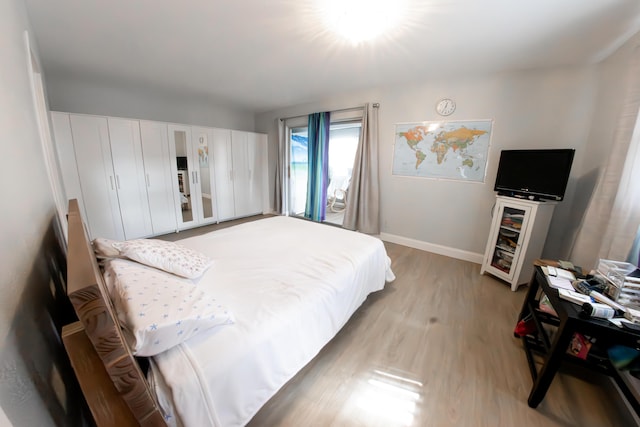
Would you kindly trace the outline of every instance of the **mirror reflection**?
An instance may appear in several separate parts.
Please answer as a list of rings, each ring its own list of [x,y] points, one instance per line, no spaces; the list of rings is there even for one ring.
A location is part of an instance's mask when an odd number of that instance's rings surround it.
[[[203,134],[198,137],[198,148],[197,146],[199,169],[199,175],[198,180],[200,185],[202,201],[203,213],[203,218],[211,218],[213,215],[213,197],[211,189],[211,183],[209,155],[209,148],[207,134]]]
[[[188,222],[193,220],[193,216],[191,199],[190,182],[188,169],[188,165],[186,133],[183,131],[174,131],[174,137],[176,154],[178,181],[178,189],[180,198],[182,217],[182,222]]]

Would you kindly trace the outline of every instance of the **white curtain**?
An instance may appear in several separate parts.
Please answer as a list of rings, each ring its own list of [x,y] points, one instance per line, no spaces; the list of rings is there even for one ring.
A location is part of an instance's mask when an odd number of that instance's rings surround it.
[[[362,127],[351,179],[346,202],[346,206],[343,223],[343,227],[351,230],[355,230],[369,234],[379,234],[380,230],[379,209],[378,144],[378,105],[374,104],[372,108],[367,102],[364,107],[362,121]]]
[[[571,253],[571,260],[586,269],[595,268],[599,258],[622,261],[626,260],[635,239],[640,222],[640,122],[639,118],[640,104],[640,49],[635,49],[632,57],[625,102],[609,152],[609,159],[600,176],[586,212]]]

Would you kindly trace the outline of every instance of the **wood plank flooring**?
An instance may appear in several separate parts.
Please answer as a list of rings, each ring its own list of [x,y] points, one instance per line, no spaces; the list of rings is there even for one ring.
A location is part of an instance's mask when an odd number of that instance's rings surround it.
[[[637,425],[608,380],[597,374],[563,370],[554,380],[544,400],[537,409],[528,408],[527,399],[532,383],[521,342],[513,337],[513,328],[526,291],[524,286],[512,293],[508,285],[488,275],[479,275],[479,265],[385,242],[397,279],[383,290],[371,295],[340,332],[317,356],[256,414],[248,426],[364,426],[368,427],[423,426],[629,426]]]

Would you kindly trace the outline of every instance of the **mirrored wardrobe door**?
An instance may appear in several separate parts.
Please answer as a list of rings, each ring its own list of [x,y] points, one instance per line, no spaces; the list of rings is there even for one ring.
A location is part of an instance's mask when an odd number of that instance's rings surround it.
[[[215,188],[213,179],[214,175],[213,152],[211,145],[213,139],[211,133],[211,129],[192,127],[192,133],[193,137],[194,163],[196,171],[195,176],[200,190],[199,197],[201,212],[202,223],[208,223],[215,222],[217,218]]]
[[[174,196],[179,229],[186,228],[196,225],[198,222],[198,209],[199,203],[197,196],[196,171],[193,164],[190,147],[191,137],[191,130],[189,126],[169,125],[168,129],[169,133],[169,146],[171,157],[171,166],[173,178]]]

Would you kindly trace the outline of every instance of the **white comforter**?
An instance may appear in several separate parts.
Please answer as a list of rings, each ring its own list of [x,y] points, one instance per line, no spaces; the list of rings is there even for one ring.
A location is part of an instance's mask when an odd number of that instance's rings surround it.
[[[198,284],[211,292],[234,313],[236,324],[217,329],[213,334],[202,333],[182,344],[153,358],[149,378],[168,417],[170,424],[196,427],[205,426],[244,426],[266,402],[331,340],[370,293],[382,289],[385,283],[394,279],[382,241],[366,235],[290,217],[273,217],[179,241],[185,246],[209,255],[216,261]]]

